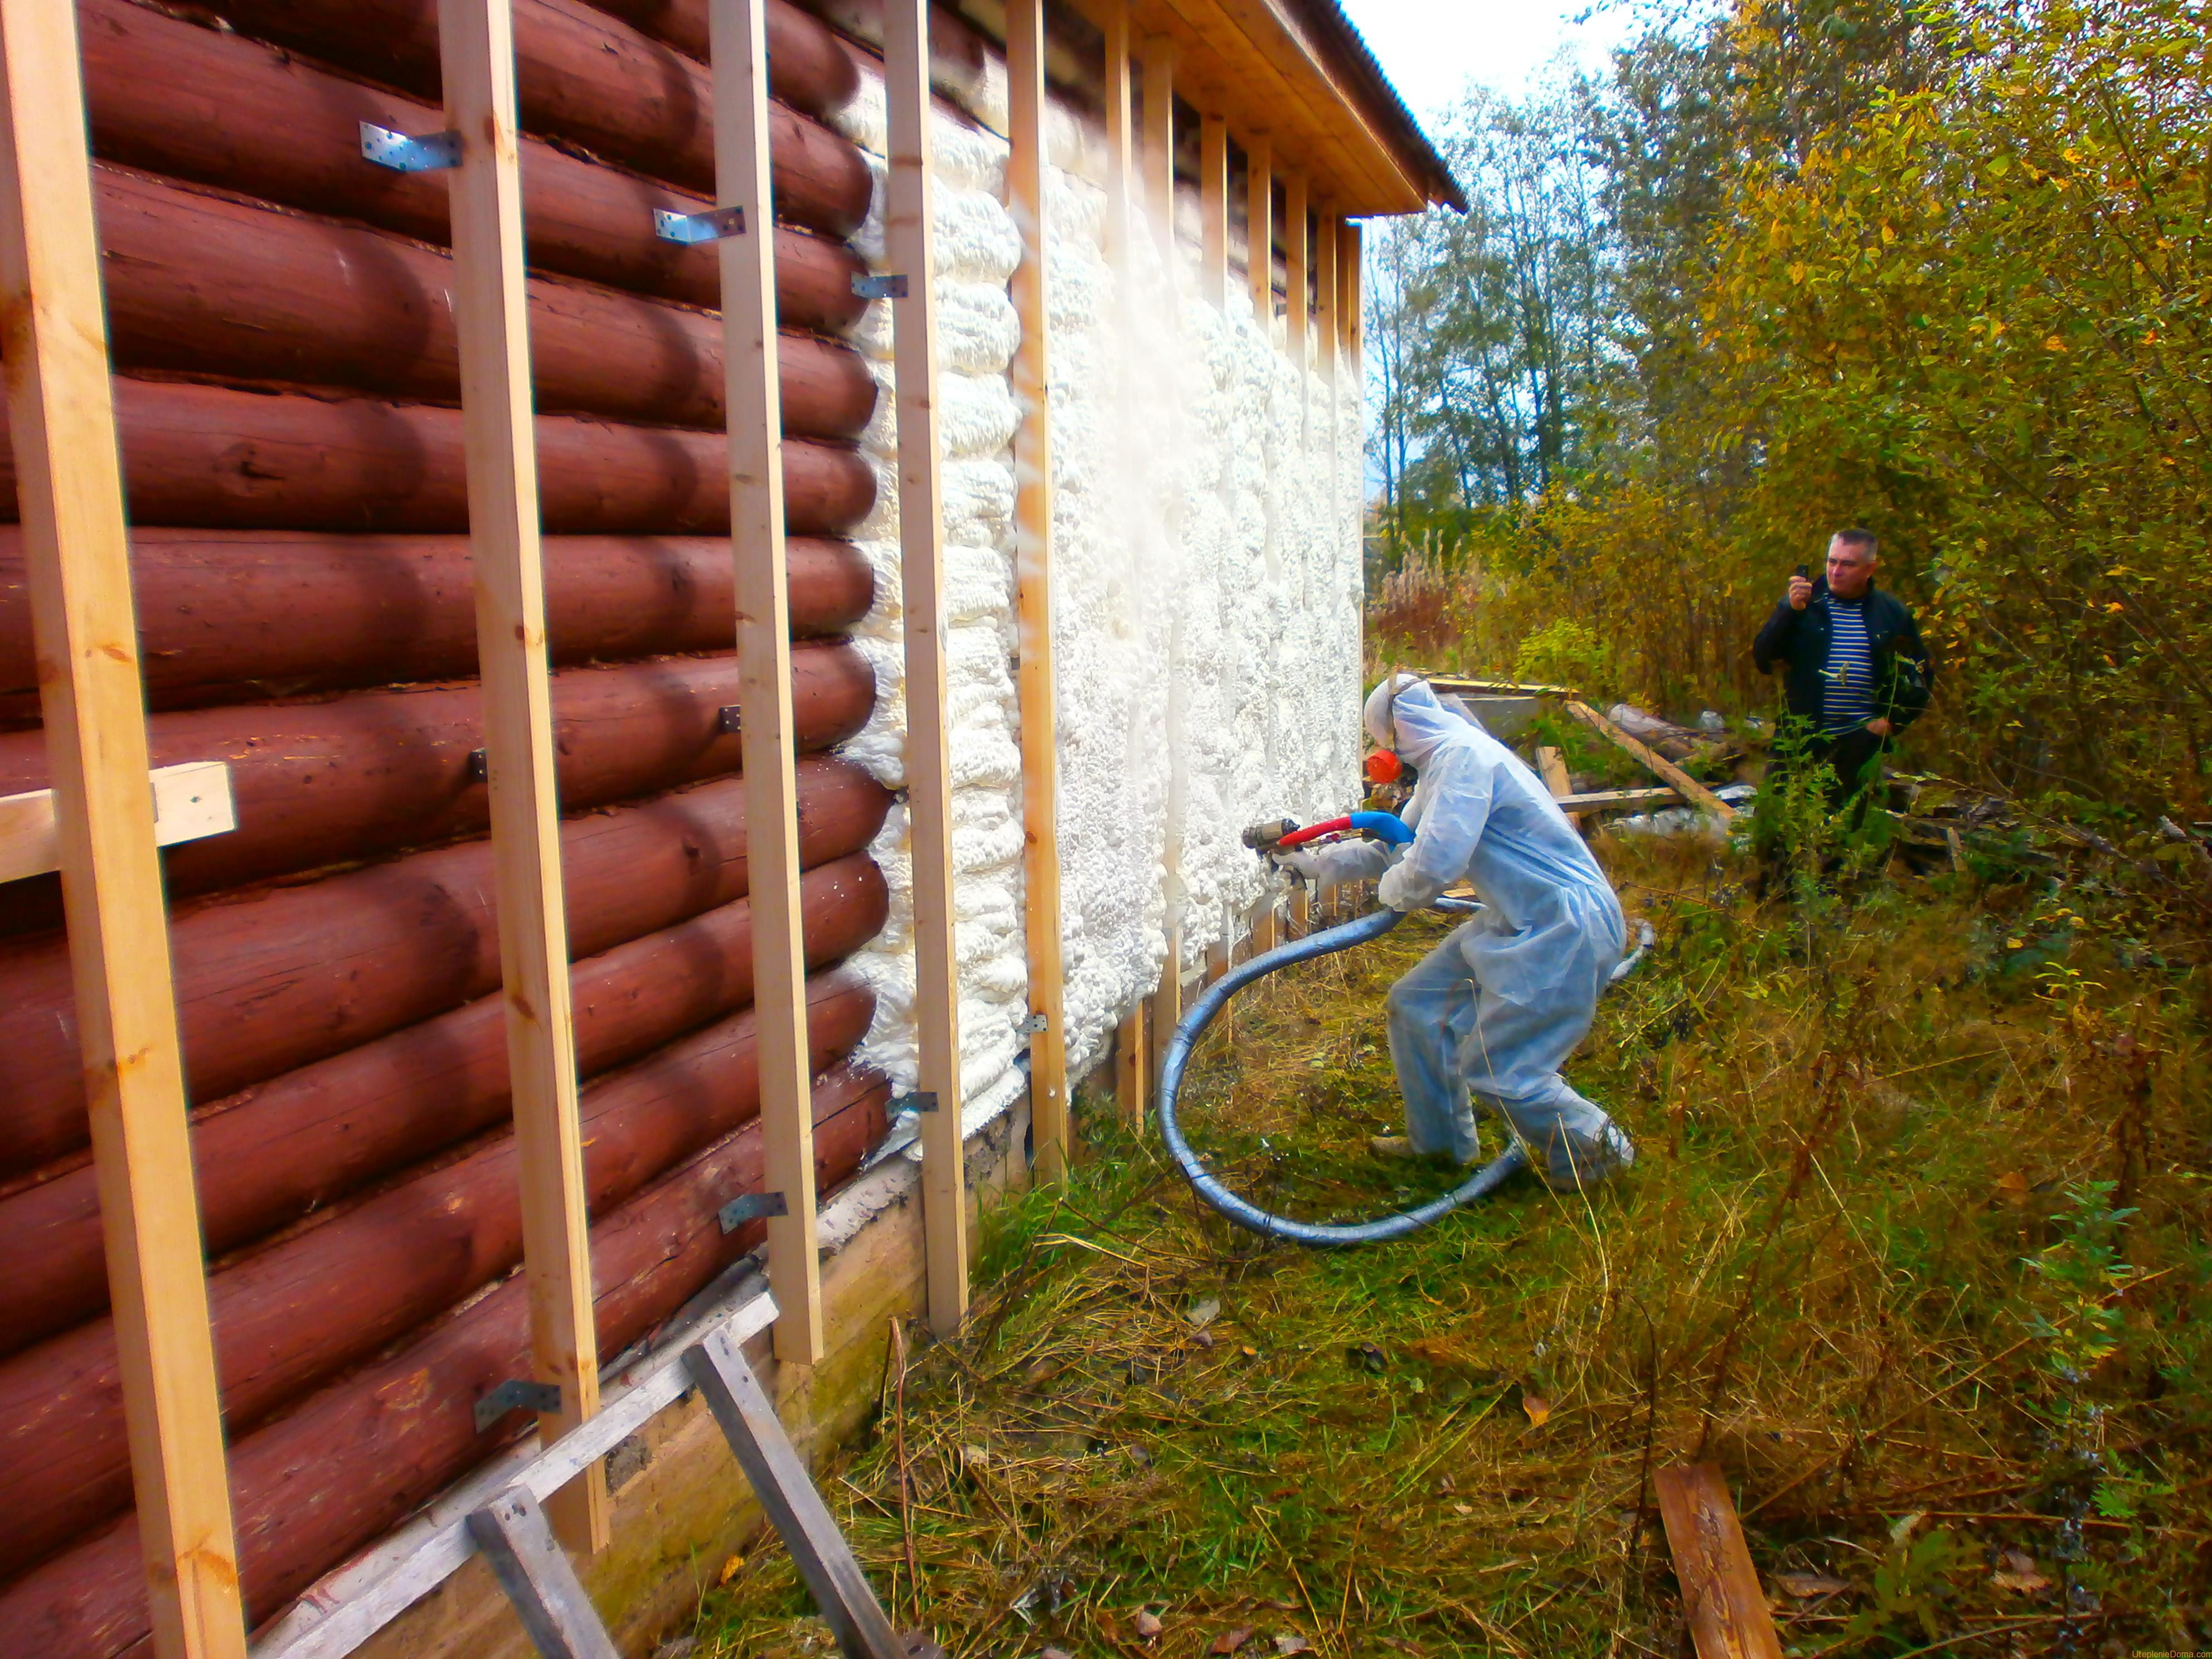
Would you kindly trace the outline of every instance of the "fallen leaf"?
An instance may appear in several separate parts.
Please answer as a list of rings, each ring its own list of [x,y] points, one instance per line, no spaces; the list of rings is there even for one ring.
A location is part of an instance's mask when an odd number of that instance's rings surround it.
[[[1134,1626],[1139,1637],[1147,1640],[1155,1638],[1162,1633],[1163,1626],[1162,1620],[1149,1609],[1139,1609],[1134,1616]]]
[[[1058,1647],[1048,1646],[1042,1650],[1041,1659],[1073,1659],[1073,1656]]]
[[[2032,1556],[2016,1548],[2008,1548],[2002,1552],[2002,1558],[2005,1569],[2016,1573],[2030,1573],[2035,1571],[2035,1564]]]
[[[1273,1644],[1278,1656],[1286,1656],[1310,1651],[1310,1644],[1304,1636],[1294,1632],[1288,1632],[1274,1636]]]
[[[1258,1357],[1258,1352],[1255,1348],[1249,1346],[1242,1346],[1239,1350],[1242,1356],[1247,1358],[1255,1358]]]
[[[960,1452],[963,1466],[968,1468],[981,1468],[988,1466],[989,1460],[988,1449],[980,1445],[969,1444],[962,1446]]]
[[[1852,1588],[1849,1581],[1822,1574],[1790,1572],[1774,1574],[1771,1583],[1783,1594],[1793,1598],[1806,1599],[1844,1592]]]
[[[2024,1174],[2019,1171],[2011,1171],[2001,1176],[1996,1183],[1998,1190],[2008,1201],[2014,1203],[2024,1202],[2029,1193],[2029,1183]]]
[[[745,1558],[741,1554],[733,1554],[726,1559],[718,1576],[718,1584],[726,1584],[745,1565]]]
[[[1437,1484],[1437,1490],[1440,1494],[1449,1494],[1455,1490],[1454,1483],[1448,1474],[1440,1478]]]
[[[1472,1507],[1464,1502],[1455,1502],[1452,1507],[1456,1513],[1462,1516],[1471,1516],[1474,1512]]]
[[[1924,1512],[1911,1512],[1900,1517],[1889,1527],[1888,1535],[1893,1544],[1903,1544],[1908,1540],[1924,1517]]]
[[[1993,1583],[1996,1588],[2024,1594],[2039,1591],[2049,1588],[2050,1582],[2046,1577],[2033,1571],[2023,1572],[1999,1571],[1993,1575]]]
[[[1252,1627],[1239,1627],[1220,1633],[1215,1639],[1209,1650],[1212,1654],[1224,1656],[1233,1655],[1255,1634]]]
[[[1522,1401],[1522,1407],[1533,1426],[1541,1426],[1547,1421],[1552,1411],[1551,1402],[1544,1397],[1524,1393]]]
[[[1203,1349],[1210,1350],[1216,1346],[1216,1340],[1211,1333],[1201,1328],[1194,1331],[1193,1340],[1195,1344]]]
[[[1202,1330],[1218,1316],[1222,1305],[1218,1298],[1209,1297],[1193,1305],[1188,1315],[1188,1322],[1195,1328]]]

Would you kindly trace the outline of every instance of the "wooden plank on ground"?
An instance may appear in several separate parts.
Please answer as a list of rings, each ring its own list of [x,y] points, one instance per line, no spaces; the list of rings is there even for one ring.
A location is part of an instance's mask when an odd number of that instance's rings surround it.
[[[1263,333],[1271,333],[1273,318],[1273,182],[1271,140],[1266,132],[1250,134],[1244,143],[1248,163],[1247,204],[1248,284],[1255,319]]]
[[[1781,1645],[1744,1540],[1738,1517],[1717,1466],[1707,1463],[1660,1470],[1655,1477],[1656,1492],[1682,1595],[1684,1612],[1699,1659],[1781,1659]]]
[[[768,1517],[775,1527],[818,1608],[846,1654],[859,1659],[905,1659],[906,1647],[897,1639],[852,1550],[826,1508],[769,1400],[738,1346],[720,1332],[687,1352],[686,1364]]]
[[[1562,801],[1574,793],[1562,750],[1553,746],[1540,745],[1536,750],[1537,772],[1554,799]],[[1579,830],[1583,826],[1579,810],[1563,807],[1571,823]]]
[[[1672,787],[1649,787],[1571,793],[1558,797],[1559,805],[1571,816],[1584,812],[1669,806],[1680,804],[1684,799],[1680,791]]]
[[[1309,313],[1310,301],[1310,249],[1309,213],[1309,182],[1303,171],[1291,173],[1285,179],[1282,238],[1285,252],[1285,349],[1301,369],[1308,368]]]
[[[230,831],[237,826],[228,763],[207,760],[153,769],[149,777],[153,793],[154,836],[156,845],[168,846]],[[60,838],[54,791],[49,788],[0,797],[0,884],[61,868]]]
[[[1580,701],[1570,697],[1564,705],[1570,714],[1617,744],[1680,792],[1687,800],[1717,816],[1724,825],[1733,820],[1735,811],[1679,767],[1635,739],[1597,711]]]
[[[905,757],[916,973],[915,1000],[920,1092],[934,1097],[936,1109],[922,1114],[924,1220],[930,1321],[939,1336],[951,1335],[965,1318],[969,1286],[951,836],[949,714],[946,687],[946,618],[938,417],[933,393],[937,358],[927,25],[928,0],[887,0],[883,10],[890,159],[886,200],[886,248],[893,270],[907,276],[906,296],[892,301],[907,727]]]
[[[1201,115],[1200,168],[1201,240],[1200,293],[1205,301],[1217,308],[1226,307],[1228,258],[1228,126],[1225,118],[1213,115]]]
[[[1024,785],[1025,933],[1029,991],[1031,1119],[1036,1166],[1046,1180],[1065,1177],[1068,1159],[1068,1116],[1060,853],[1057,830],[1056,689],[1052,635],[1053,493],[1048,388],[1048,245],[1047,221],[1043,0],[1009,0],[1006,15],[1010,117],[1009,208],[1022,239],[1022,256],[1009,288],[1021,331],[1012,372],[1022,421],[1015,436],[1018,683]]]
[[[800,878],[775,277],[764,0],[718,0],[710,7],[718,209],[743,214],[742,233],[719,240],[743,769],[747,823],[764,1189],[783,1195],[782,1212],[767,1218],[768,1271],[779,1311],[774,1346],[781,1361],[817,1364],[825,1350],[816,1235],[817,1202],[799,884]]]
[[[618,1652],[548,1524],[544,1510],[526,1486],[510,1486],[467,1517],[471,1535],[543,1659],[619,1659]]]
[[[9,409],[78,1026],[154,1650],[162,1659],[242,1659],[246,1653],[155,818],[137,623],[128,556],[75,7],[49,0],[0,0],[0,303],[5,306]]]
[[[441,51],[447,130],[460,134],[460,164],[450,174],[454,296],[501,963],[536,1378],[559,1389],[558,1407],[540,1416],[540,1435],[549,1443],[597,1412],[599,1371],[577,1092],[546,638],[516,117],[515,61],[509,0],[440,0]],[[595,1465],[548,1506],[566,1544],[596,1552],[610,1540],[603,1466]]]

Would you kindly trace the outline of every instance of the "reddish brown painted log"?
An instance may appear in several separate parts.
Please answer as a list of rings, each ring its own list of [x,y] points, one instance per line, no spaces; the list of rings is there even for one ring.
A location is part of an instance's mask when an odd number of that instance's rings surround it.
[[[360,121],[410,133],[436,131],[442,118],[436,106],[339,76],[262,43],[158,13],[126,0],[79,0],[85,72],[94,151],[101,159],[315,212],[352,218],[442,246],[449,245],[448,182],[437,173],[403,173],[365,163],[359,151]],[[675,244],[653,234],[653,210],[692,214],[712,207],[711,199],[616,170],[532,138],[520,147],[527,255],[532,267],[714,309],[720,307],[719,261],[714,243]],[[842,331],[866,307],[850,286],[865,265],[838,240],[864,218],[869,201],[866,165],[836,176],[817,167],[792,170],[771,155],[776,213],[795,227],[775,230],[778,313],[786,327]]]
[[[210,1276],[209,1295],[227,1433],[234,1439],[329,1377],[496,1279],[521,1257],[520,1179],[513,1134],[502,1131],[453,1161],[441,1161]],[[112,1322],[103,1316],[0,1363],[0,1559],[25,1564],[42,1559],[130,1504],[131,1480]],[[586,1089],[580,1109],[587,1201],[597,1211],[614,1207],[674,1165],[758,1113],[753,1014],[748,1007]],[[811,1071],[836,1063],[866,1036],[874,996],[859,980],[835,974],[808,987]]]
[[[459,401],[459,380],[449,253],[364,228],[198,191],[102,164],[94,169],[112,360],[125,371],[202,374],[351,389],[437,401]],[[527,280],[532,386],[538,409],[681,426],[720,428],[724,390],[720,319],[693,309],[557,277]],[[877,386],[866,362],[851,347],[817,336],[785,332],[778,349],[783,431],[788,435],[850,439],[864,428],[875,407]]]
[[[362,398],[284,395],[118,377],[115,383],[126,485],[136,523],[231,528],[447,532],[467,527],[460,415],[457,410]],[[549,533],[728,534],[727,446],[720,434],[541,415],[536,421],[543,526]],[[787,526],[793,534],[839,534],[857,526],[875,503],[875,472],[854,448],[826,442],[788,440],[783,447]],[[17,517],[12,447],[0,443],[0,520]]]
[[[598,155],[702,193],[714,191],[711,79],[704,65],[578,0],[517,0],[514,11],[520,112],[525,131],[571,140]],[[429,100],[439,94],[435,0],[219,0],[211,8],[245,31]],[[803,90],[793,82],[803,64],[827,64],[817,49],[798,63],[771,63],[771,88],[796,108],[770,103],[770,139],[787,168],[819,166],[845,175],[860,161],[851,145],[797,110],[830,107],[828,87]],[[842,182],[823,193],[844,192]]]
[[[487,993],[499,981],[489,843],[477,841],[313,882],[185,907],[172,917],[171,941],[187,1081],[193,1098],[209,1101],[432,1016]],[[561,825],[571,957],[587,956],[743,896],[747,889],[743,782],[731,778],[638,805],[568,819]],[[0,945],[0,1180],[22,1173],[86,1145],[87,1124],[66,949],[57,935]],[[804,866],[823,863],[867,846],[888,811],[889,795],[857,768],[821,757],[799,762],[800,844]]]
[[[254,704],[157,714],[149,722],[152,763],[161,767],[198,759],[228,762],[236,829],[171,848],[164,862],[173,899],[482,832],[489,823],[489,793],[471,758],[483,745],[480,690],[473,681],[463,686],[366,693],[309,703]],[[739,732],[723,728],[721,710],[738,706],[740,676],[735,654],[558,672],[551,682],[560,804],[568,812],[634,799],[738,770]],[[860,732],[875,703],[874,672],[849,646],[816,643],[793,648],[791,678],[795,738],[802,752],[823,750]],[[43,731],[0,733],[0,796],[46,787],[49,781]]]
[[[155,708],[472,675],[477,660],[470,546],[466,538],[133,528],[130,561],[149,699]],[[732,550],[726,538],[547,537],[544,544],[550,654],[561,664],[728,648],[735,629]],[[799,638],[842,634],[866,613],[874,595],[872,567],[850,543],[795,537],[788,542],[791,630]],[[0,714],[37,718],[34,655],[27,575],[17,528],[0,525]]]
[[[507,1378],[527,1374],[529,1350],[526,1285],[516,1277],[394,1354],[334,1383],[266,1427],[233,1443],[228,1458],[248,1617],[258,1622],[527,1428],[527,1419],[513,1413],[481,1436],[472,1425],[473,1402]],[[737,1193],[759,1189],[762,1167],[757,1123],[738,1130],[593,1226],[591,1235],[600,1352],[615,1353],[665,1319],[763,1234],[759,1222],[723,1237],[714,1210]],[[109,1659],[149,1646],[143,1572],[135,1524],[127,1521],[36,1568],[0,1592],[0,1656],[6,1659]],[[814,1093],[816,1180],[825,1194],[845,1181],[883,1133],[888,1085],[842,1067],[817,1082]]]
[[[798,107],[825,119],[842,109],[858,93],[860,78],[851,56],[836,33],[825,23],[786,0],[771,0],[765,11],[766,41],[772,90]],[[592,0],[597,9],[622,19],[640,32],[664,42],[704,64],[711,61],[708,11],[705,0]],[[805,88],[804,94],[785,89]]]
[[[368,1182],[505,1121],[508,1108],[502,1003],[497,994],[216,1102],[195,1114],[192,1139],[204,1230],[210,1255],[219,1256],[337,1201]],[[750,1002],[752,968],[750,901],[741,900],[577,963],[572,975],[578,1072],[588,1079]],[[12,1352],[103,1314],[108,1304],[96,1185],[88,1163],[0,1201],[0,1257],[11,1264],[0,1279],[0,1353]],[[864,852],[817,867],[801,878],[806,960],[817,968],[854,951],[882,927],[889,902],[881,872]]]

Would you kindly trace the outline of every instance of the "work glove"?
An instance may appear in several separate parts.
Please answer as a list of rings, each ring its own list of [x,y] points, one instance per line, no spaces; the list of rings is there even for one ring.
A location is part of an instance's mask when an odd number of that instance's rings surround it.
[[[1297,875],[1311,883],[1318,883],[1321,876],[1321,860],[1318,854],[1303,848],[1271,854],[1271,861],[1278,870]]]
[[[1376,896],[1378,902],[1387,908],[1407,913],[1422,908],[1428,901],[1428,896],[1418,890],[1420,884],[1407,862],[1401,860],[1385,871],[1377,881]]]

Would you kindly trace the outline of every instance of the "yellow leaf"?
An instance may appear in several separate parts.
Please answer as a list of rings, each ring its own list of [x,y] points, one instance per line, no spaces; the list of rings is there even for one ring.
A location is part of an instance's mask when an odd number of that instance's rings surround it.
[[[1546,1398],[1524,1393],[1522,1401],[1522,1407],[1533,1426],[1541,1426],[1547,1421],[1552,1411],[1551,1402]]]
[[[2051,351],[2063,353],[2067,349],[2063,341],[2056,334],[2046,337],[2044,343],[2046,349]]]
[[[2107,604],[2106,609],[2108,614],[2114,614],[2123,612],[2125,607],[2121,602],[2114,601]]]
[[[717,1581],[719,1584],[726,1584],[745,1565],[745,1558],[741,1554],[733,1554],[727,1559],[720,1568]]]

